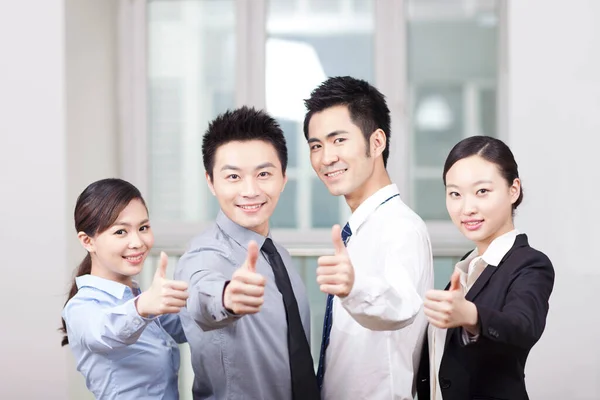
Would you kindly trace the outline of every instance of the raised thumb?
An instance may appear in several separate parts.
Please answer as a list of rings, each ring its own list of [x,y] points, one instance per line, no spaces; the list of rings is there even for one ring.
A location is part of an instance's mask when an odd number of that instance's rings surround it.
[[[335,252],[336,254],[340,254],[346,251],[346,249],[341,236],[341,229],[340,225],[337,224],[332,227],[331,236],[334,247]]]
[[[450,291],[461,290],[460,277],[460,271],[456,270],[455,270],[451,277],[450,283],[450,287],[449,289]]]
[[[248,270],[252,272],[256,272],[256,264],[258,257],[259,250],[258,247],[257,243],[254,241],[250,241],[248,244],[248,250],[245,265]]]
[[[159,257],[158,264],[155,275],[155,278],[161,278],[165,279],[166,277],[166,271],[168,263],[168,258],[165,252],[161,252]]]

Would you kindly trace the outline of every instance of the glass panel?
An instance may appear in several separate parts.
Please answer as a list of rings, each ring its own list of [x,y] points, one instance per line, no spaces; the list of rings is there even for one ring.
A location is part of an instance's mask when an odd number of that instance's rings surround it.
[[[326,228],[330,229],[334,224],[341,224],[347,222],[341,220],[339,213],[332,212],[340,207],[340,201],[341,197],[335,197],[330,194],[324,183],[317,178],[311,179],[312,186],[311,190],[313,211],[311,215],[312,219],[312,227],[317,228]],[[348,208],[345,205],[341,207]]]
[[[205,182],[201,151],[202,135],[211,119],[225,110],[234,106],[235,76],[235,5],[233,0],[198,0],[190,1],[168,0],[154,0],[148,2],[148,106],[149,154],[149,205],[154,220],[193,222],[212,220],[218,207]]]
[[[432,179],[421,179],[415,180],[413,187],[416,194],[418,194],[418,200],[415,204],[415,210],[423,219],[430,220],[440,220],[449,219],[446,208],[445,197],[445,191],[440,171],[440,176]]]
[[[434,257],[434,288],[439,290],[443,290],[447,285],[454,270],[456,263],[461,259],[454,257]]]
[[[463,94],[460,86],[448,86],[444,87],[440,85],[429,87],[422,85],[416,90],[414,115],[415,149],[414,159],[418,175],[419,167],[437,167],[441,171],[448,150],[455,144],[462,139],[464,130],[463,111]]]
[[[283,192],[281,193],[278,204],[270,220],[270,224],[272,228],[294,228],[296,223],[297,187],[297,182],[293,180],[288,180]]]
[[[302,128],[305,111],[303,100],[309,97],[311,91],[329,76],[350,75],[374,82],[373,2],[366,0],[355,0],[351,2],[344,0],[309,1],[272,0],[268,1],[266,58],[266,108],[281,124],[285,131],[290,155],[288,174],[288,184],[296,181],[296,203],[299,207],[293,215],[295,228],[308,229],[315,227],[331,227],[330,222],[339,223],[344,210],[337,199],[332,197],[325,188],[314,182],[315,174],[310,165],[309,154]]]
[[[412,179],[412,203],[423,218],[447,220],[444,203],[441,175],[445,159],[452,147],[463,138],[481,134],[497,136],[496,96],[498,56],[498,0],[479,2],[464,0],[407,0],[408,58],[408,79],[413,158],[410,168]]]

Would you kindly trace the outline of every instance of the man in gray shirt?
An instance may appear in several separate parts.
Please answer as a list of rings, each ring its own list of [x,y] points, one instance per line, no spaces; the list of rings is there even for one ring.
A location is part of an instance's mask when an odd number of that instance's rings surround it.
[[[283,133],[276,121],[263,111],[243,107],[223,114],[211,122],[204,136],[202,149],[207,181],[221,208],[214,224],[191,242],[190,248],[181,258],[176,268],[175,278],[189,282],[187,307],[180,314],[184,329],[192,351],[192,363],[195,375],[193,390],[194,399],[311,400],[320,398],[308,341],[310,334],[310,312],[303,282],[293,267],[289,253],[272,241],[269,231],[269,221],[286,183],[287,149]]]

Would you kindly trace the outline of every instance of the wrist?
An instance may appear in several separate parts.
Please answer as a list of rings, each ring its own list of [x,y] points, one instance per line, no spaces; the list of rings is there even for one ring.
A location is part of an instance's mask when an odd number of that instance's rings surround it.
[[[465,325],[463,327],[466,331],[472,335],[477,335],[479,332],[479,325],[477,308],[473,302],[467,301],[466,306],[467,306],[466,321]]]
[[[231,281],[226,281],[224,284],[222,298],[222,305],[225,310],[230,313],[236,315],[233,311],[229,306],[228,302],[229,298],[228,294],[227,289]]]
[[[141,317],[146,318],[150,315],[146,312],[145,307],[145,297],[143,292],[142,294],[135,298],[134,302],[136,309],[136,310]]]

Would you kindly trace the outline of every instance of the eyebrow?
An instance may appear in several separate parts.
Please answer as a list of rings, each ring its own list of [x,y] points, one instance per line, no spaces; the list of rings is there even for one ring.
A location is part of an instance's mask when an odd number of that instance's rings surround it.
[[[348,134],[349,132],[342,130],[336,130],[326,135],[325,139],[329,139],[336,136],[343,134]],[[320,139],[313,137],[314,138],[309,138],[307,142],[309,143],[320,142]]]
[[[490,180],[479,180],[472,184],[472,186],[476,186],[482,184],[490,184],[494,183]],[[459,188],[458,185],[450,184],[446,185],[447,188]]]
[[[259,164],[255,169],[255,171],[258,170],[266,168],[276,168],[274,164],[270,162],[264,162],[266,163]],[[221,168],[221,172],[222,171],[228,170],[241,171],[241,168],[235,166],[229,165],[225,165]]]
[[[122,226],[131,227],[132,225],[126,222],[120,221],[118,221],[114,223],[113,226],[118,226],[116,225]],[[146,220],[141,221],[139,225],[143,225],[148,223],[149,221],[149,219],[144,219]]]

